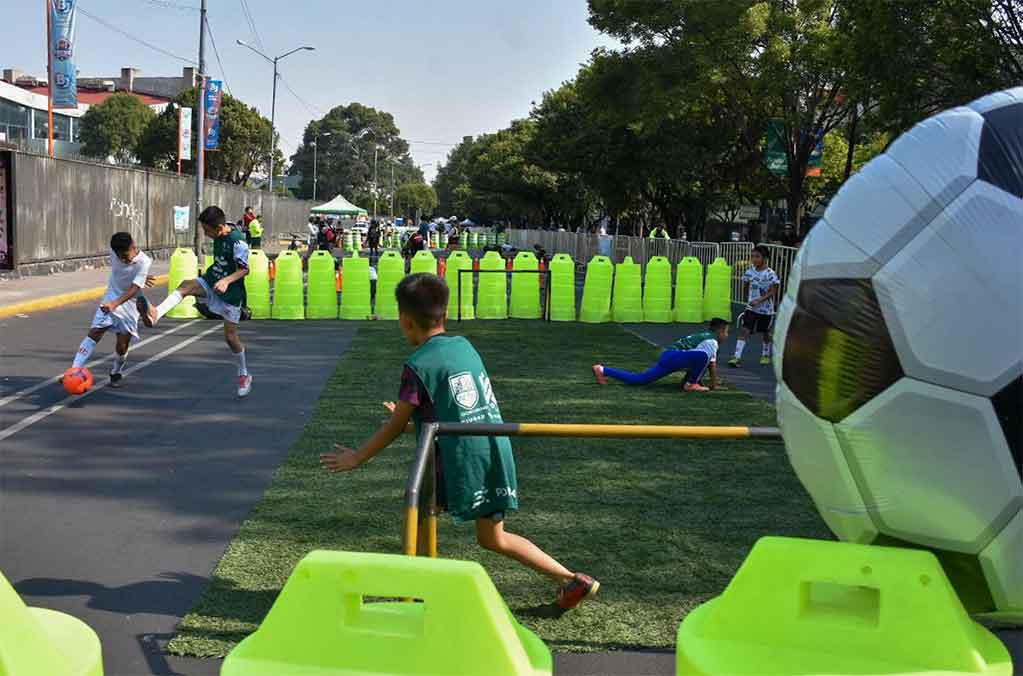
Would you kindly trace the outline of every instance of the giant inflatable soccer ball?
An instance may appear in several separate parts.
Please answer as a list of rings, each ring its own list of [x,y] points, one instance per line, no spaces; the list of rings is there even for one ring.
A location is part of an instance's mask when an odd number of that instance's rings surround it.
[[[807,238],[796,259],[777,320],[777,343],[783,351],[776,363],[778,416],[792,465],[830,528],[844,541],[928,548],[936,553],[970,611],[1007,611],[1010,616],[1023,617],[1023,316],[1023,88],[1015,88],[942,113],[913,127],[847,182]]]

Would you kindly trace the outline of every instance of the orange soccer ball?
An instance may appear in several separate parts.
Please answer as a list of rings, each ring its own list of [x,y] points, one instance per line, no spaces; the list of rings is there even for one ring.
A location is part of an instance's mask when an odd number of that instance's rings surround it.
[[[63,387],[68,394],[73,395],[81,395],[88,391],[92,386],[94,381],[93,376],[89,369],[82,367],[71,367],[64,372],[62,380]]]

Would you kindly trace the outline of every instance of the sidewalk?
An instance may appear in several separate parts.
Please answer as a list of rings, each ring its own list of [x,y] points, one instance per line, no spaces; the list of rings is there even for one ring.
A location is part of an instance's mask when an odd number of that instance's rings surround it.
[[[0,319],[55,308],[74,303],[101,298],[105,291],[110,269],[105,267],[13,279],[0,279]],[[151,268],[151,274],[157,277],[158,284],[166,283],[166,276],[169,269],[169,261],[154,261]]]

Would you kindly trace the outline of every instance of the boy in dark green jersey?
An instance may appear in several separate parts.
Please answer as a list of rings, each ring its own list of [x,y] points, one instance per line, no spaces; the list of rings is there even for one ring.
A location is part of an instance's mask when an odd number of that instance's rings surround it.
[[[243,278],[248,274],[249,249],[244,234],[227,223],[223,210],[215,206],[206,208],[197,218],[206,236],[214,239],[214,262],[199,278],[184,281],[159,306],[152,306],[141,294],[137,298],[137,304],[143,323],[150,327],[155,326],[162,317],[186,297],[204,298],[210,311],[223,317],[225,340],[238,362],[238,397],[246,397],[252,389],[252,378],[247,369],[245,351],[238,334],[238,322],[240,321],[245,294]]]
[[[730,323],[722,318],[713,318],[708,325],[708,330],[687,336],[678,340],[661,353],[656,364],[643,373],[635,373],[597,363],[592,366],[593,373],[601,385],[607,385],[607,377],[615,378],[627,384],[637,386],[650,384],[676,371],[686,371],[686,377],[682,388],[687,392],[702,392],[719,388],[716,366],[716,358],[719,344],[727,338]],[[710,389],[700,384],[704,371],[710,369]]]
[[[468,339],[444,333],[449,291],[445,283],[435,275],[423,273],[408,276],[396,287],[400,326],[408,342],[417,348],[406,361],[397,403],[384,404],[392,413],[390,419],[358,450],[335,444],[336,451],[321,456],[321,465],[329,472],[349,472],[367,462],[402,434],[411,419],[418,429],[431,422],[503,423],[493,388],[481,358]],[[518,509],[516,468],[508,437],[467,437],[441,436],[436,443],[436,479],[438,507],[449,511],[456,522],[475,521],[476,538],[480,546],[518,561],[559,583],[557,602],[562,609],[570,609],[598,591],[600,584],[590,577],[569,570],[524,537],[507,532],[503,526],[506,513]]]

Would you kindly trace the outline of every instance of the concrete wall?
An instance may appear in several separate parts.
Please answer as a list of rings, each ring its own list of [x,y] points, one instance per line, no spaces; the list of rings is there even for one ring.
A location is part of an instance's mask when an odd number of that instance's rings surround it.
[[[129,231],[145,249],[154,252],[180,245],[191,245],[192,233],[178,234],[173,231],[173,206],[192,205],[194,213],[194,179],[155,172],[14,153],[13,208],[14,259],[16,267],[50,261],[90,258],[107,254],[111,233]],[[278,233],[304,232],[309,211],[315,203],[274,196],[228,184],[206,182],[204,204],[222,206],[230,220],[240,219],[245,206],[250,205],[263,215],[265,248],[275,251]]]

